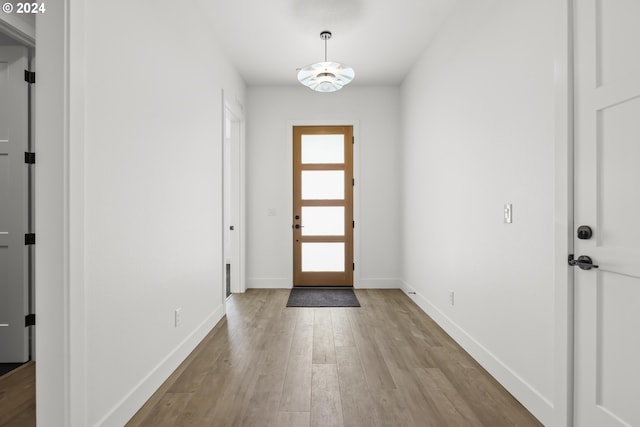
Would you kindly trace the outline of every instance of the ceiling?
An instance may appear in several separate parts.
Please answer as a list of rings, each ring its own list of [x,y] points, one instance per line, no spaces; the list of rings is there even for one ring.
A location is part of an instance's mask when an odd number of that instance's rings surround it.
[[[459,0],[197,0],[212,23],[222,46],[248,85],[286,85],[297,84],[297,68],[324,60],[324,43],[319,36],[321,31],[328,30],[334,34],[328,42],[328,60],[344,63],[354,68],[356,73],[353,85],[398,85]]]

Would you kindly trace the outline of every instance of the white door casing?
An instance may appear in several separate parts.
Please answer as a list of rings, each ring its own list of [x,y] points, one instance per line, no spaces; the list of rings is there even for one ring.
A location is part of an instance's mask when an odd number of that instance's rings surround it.
[[[25,316],[28,312],[29,303],[28,284],[29,273],[28,248],[25,244],[24,235],[28,232],[29,218],[28,166],[24,163],[24,154],[28,149],[28,84],[24,79],[24,70],[28,68],[28,53],[26,48],[19,46],[0,46],[0,363],[19,363],[27,361],[29,357],[28,344],[28,330],[25,326]]]
[[[224,244],[223,248],[225,265],[230,265],[230,289],[232,293],[241,292],[241,273],[242,269],[241,254],[241,235],[242,231],[241,208],[241,130],[241,122],[229,108],[225,106],[224,115],[223,169],[223,226]],[[226,275],[226,267],[224,270]]]
[[[575,256],[588,255],[599,268],[589,270],[575,269],[574,425],[583,427],[640,426],[640,332],[640,225],[640,83],[640,3],[636,0],[576,0],[574,4],[575,40],[575,228],[583,225],[593,228],[593,237],[585,239],[574,238]]]

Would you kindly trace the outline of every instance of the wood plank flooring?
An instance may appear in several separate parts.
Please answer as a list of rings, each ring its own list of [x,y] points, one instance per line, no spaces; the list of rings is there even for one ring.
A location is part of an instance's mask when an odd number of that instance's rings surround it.
[[[29,362],[0,377],[0,427],[31,427],[36,425],[35,396],[35,362]]]
[[[362,306],[358,308],[286,308],[288,290],[252,290],[235,295],[229,300],[226,316],[130,421],[126,426],[293,426],[339,427],[344,426],[483,426],[487,427],[540,426],[538,421],[408,298],[399,290],[355,290]]]

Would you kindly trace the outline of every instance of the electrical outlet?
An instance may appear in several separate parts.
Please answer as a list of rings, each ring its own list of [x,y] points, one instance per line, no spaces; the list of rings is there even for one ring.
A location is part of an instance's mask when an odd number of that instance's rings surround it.
[[[455,302],[454,295],[454,291],[449,291],[449,303],[452,307],[453,306]]]
[[[176,328],[180,326],[182,322],[182,312],[181,314],[182,309],[181,307],[174,310],[174,327]]]

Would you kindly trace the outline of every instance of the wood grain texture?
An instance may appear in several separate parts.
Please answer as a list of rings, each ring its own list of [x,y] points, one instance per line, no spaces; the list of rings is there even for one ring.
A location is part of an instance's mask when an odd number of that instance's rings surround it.
[[[283,388],[281,394],[280,410],[291,412],[310,412],[311,391],[313,336],[313,309],[297,309],[298,313],[294,335],[288,358],[287,370]]]
[[[276,426],[281,427],[308,427],[310,424],[310,412],[281,412],[278,414],[278,418]]]
[[[0,377],[0,426],[29,427],[36,425],[35,392],[35,362],[29,362]]]
[[[356,290],[362,308],[286,308],[289,290],[250,290],[245,294],[233,295],[227,307],[227,314],[130,421],[127,426],[267,426],[271,427],[348,426],[416,426],[524,427],[541,425],[529,412],[410,300],[400,290]],[[0,378],[0,427],[35,427],[35,364],[30,363]]]
[[[345,427],[351,427],[370,426],[374,425],[377,418],[376,411],[378,409],[370,393],[366,380],[357,348],[354,346],[343,346],[336,349],[338,376],[342,406],[343,420]]]
[[[328,426],[433,426],[524,427],[541,425],[536,419],[408,298],[400,290],[356,290],[362,308],[286,308],[288,290],[252,290],[232,296],[227,307],[227,315],[129,423],[128,426]]]
[[[312,372],[311,422],[311,426],[316,427],[330,426],[343,427],[343,423],[341,393],[338,380],[337,370],[335,364],[314,364]]]
[[[314,313],[313,342],[312,363],[317,364],[335,364],[336,362],[334,340],[331,312],[329,308],[315,308]]]

